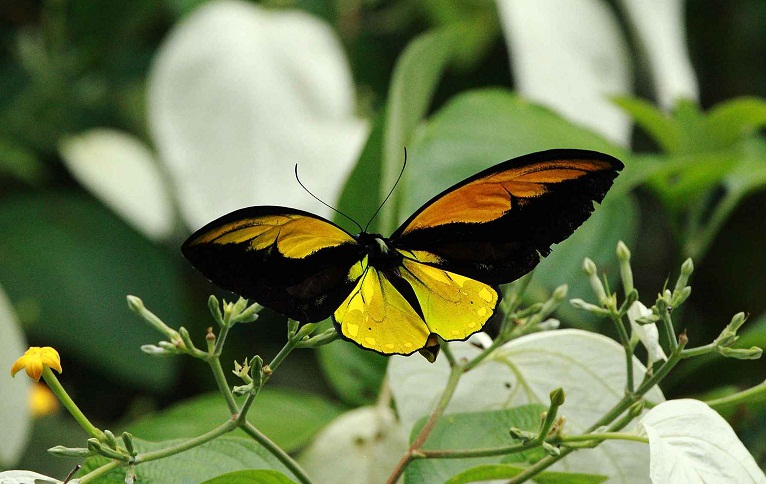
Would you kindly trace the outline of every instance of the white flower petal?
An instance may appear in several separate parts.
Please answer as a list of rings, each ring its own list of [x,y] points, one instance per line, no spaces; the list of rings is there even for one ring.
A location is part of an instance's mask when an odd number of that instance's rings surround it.
[[[62,481],[31,471],[21,470],[11,470],[0,472],[0,483],[5,484],[60,484]],[[73,484],[77,484],[80,479],[74,479],[67,482]]]
[[[367,123],[354,117],[354,90],[348,67],[340,45],[329,26],[305,13],[269,11],[247,2],[229,0],[211,3],[198,9],[175,29],[161,48],[150,76],[148,101],[150,124],[159,152],[177,186],[180,208],[187,223],[195,228],[231,210],[255,204],[287,205],[327,214],[329,210],[321,206],[300,188],[294,177],[294,165],[298,163],[302,179],[316,194],[331,203],[338,194],[360,151],[368,130]]]
[[[31,380],[25,376],[18,378],[12,378],[9,371],[15,360],[23,354],[28,347],[10,303],[1,287],[0,290],[0,359],[0,395],[2,395],[2,405],[0,405],[0,428],[3,434],[3,442],[0,446],[0,466],[8,467],[16,463],[24,450],[31,427],[29,394],[31,390]]]
[[[766,476],[726,421],[717,413],[703,402],[689,399],[667,401],[658,405],[645,414],[641,421],[649,439],[651,463],[650,474],[653,484],[694,483],[766,483]]]
[[[126,133],[106,128],[96,128],[75,136],[66,138],[60,145],[59,149],[66,166],[78,181],[135,228],[151,239],[160,240],[170,235],[174,225],[174,218],[171,197],[152,152],[142,141]]]
[[[580,330],[567,329],[530,334],[512,341],[462,377],[446,412],[466,412],[508,408],[531,403],[549,404],[549,392],[562,386],[566,393],[566,401],[559,413],[567,419],[567,431],[571,433],[582,431],[608,412],[624,394],[625,378],[624,351],[621,345],[604,336]],[[430,412],[440,395],[449,375],[449,368],[445,358],[440,358],[432,365],[421,358],[392,357],[388,367],[388,378],[400,419],[405,429]],[[595,449],[570,455],[556,469],[609,475],[612,482],[625,483],[648,482],[648,450],[645,445],[628,442],[605,442]],[[458,342],[449,345],[457,359],[475,357],[481,350],[470,344]],[[634,379],[640,382],[647,369],[634,358]],[[650,401],[659,402],[665,399],[656,386],[646,395]]]
[[[648,354],[649,364],[661,360],[667,361],[667,357],[664,352],[659,342],[659,332],[656,324],[648,324],[642,325],[636,321],[641,318],[646,318],[652,315],[652,311],[644,306],[640,301],[635,301],[628,310],[627,315],[631,325],[632,330],[638,337],[641,342],[647,350]]]
[[[554,109],[569,119],[591,128],[615,142],[627,146],[630,135],[629,117],[610,102],[609,97],[630,92],[631,86],[628,50],[616,19],[605,2],[598,0],[563,0],[555,1],[497,0],[501,23],[508,46],[516,88],[524,96]]]
[[[396,419],[392,409],[382,406],[358,408],[345,413],[337,418],[321,431],[309,448],[302,453],[299,459],[301,464],[314,481],[320,484],[349,483],[365,483],[384,482],[408,447],[407,435]]]
[[[684,20],[684,0],[620,0],[635,31],[646,55],[652,72],[658,103],[665,109],[673,108],[679,98],[697,100],[699,96],[698,83],[689,58],[686,42]]]

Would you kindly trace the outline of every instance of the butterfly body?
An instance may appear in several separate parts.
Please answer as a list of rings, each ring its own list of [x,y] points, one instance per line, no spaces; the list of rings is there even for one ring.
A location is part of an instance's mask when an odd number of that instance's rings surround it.
[[[482,171],[444,191],[422,206],[389,237],[364,231],[353,236],[331,222],[308,212],[285,207],[263,206],[241,209],[217,219],[196,232],[182,245],[183,254],[214,283],[302,322],[316,322],[332,316],[340,335],[364,348],[384,354],[409,354],[435,345],[436,335],[445,340],[461,340],[480,330],[495,312],[500,298],[497,285],[517,279],[531,270],[550,250],[550,246],[569,236],[592,213],[594,201],[600,202],[623,164],[610,156],[585,150],[551,150],[509,160]]]

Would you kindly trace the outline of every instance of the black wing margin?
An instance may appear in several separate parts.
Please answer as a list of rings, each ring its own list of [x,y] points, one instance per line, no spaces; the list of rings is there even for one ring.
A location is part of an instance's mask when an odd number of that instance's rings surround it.
[[[357,281],[350,277],[351,268],[364,257],[364,249],[345,231],[331,222],[310,213],[285,207],[258,206],[241,209],[224,216],[204,226],[187,239],[182,247],[182,253],[198,270],[216,285],[271,308],[291,318],[304,322],[315,322],[328,318],[352,290]]]

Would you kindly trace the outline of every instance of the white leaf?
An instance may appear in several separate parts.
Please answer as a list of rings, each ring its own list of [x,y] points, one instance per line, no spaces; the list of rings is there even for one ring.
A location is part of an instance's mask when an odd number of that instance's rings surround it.
[[[640,324],[637,322],[639,318],[646,318],[652,315],[652,311],[645,306],[639,301],[635,301],[628,310],[627,315],[630,322],[632,331],[636,334],[643,345],[647,349],[649,364],[661,360],[668,360],[659,342],[659,332],[656,324]]]
[[[22,372],[13,379],[10,374],[10,369],[17,358],[21,357],[28,347],[10,303],[1,287],[0,289],[0,346],[0,392],[2,404],[0,408],[0,429],[2,429],[2,443],[0,447],[0,465],[10,466],[19,459],[26,445],[31,426],[30,403],[31,380]]]
[[[12,470],[0,472],[0,484],[60,484],[62,481],[31,471],[21,470]],[[71,484],[76,484],[80,479],[75,479],[68,481]]]
[[[74,177],[98,198],[134,227],[152,240],[161,240],[169,236],[173,229],[174,219],[171,197],[163,179],[153,153],[142,141],[126,133],[106,128],[96,128],[75,136],[67,138],[60,144],[59,150],[66,165]]]
[[[149,77],[149,122],[158,150],[176,186],[181,213],[192,229],[235,209],[257,204],[286,205],[326,214],[330,211],[321,206],[300,188],[294,177],[294,165],[298,164],[302,179],[313,192],[329,203],[333,203],[359,154],[368,130],[367,123],[354,116],[354,86],[341,46],[330,27],[322,21],[302,12],[270,11],[248,2],[229,0],[208,4],[196,10],[175,28],[162,46]]]
[[[604,336],[580,330],[568,329],[531,334],[508,343],[477,367],[463,376],[447,409],[447,413],[477,411],[513,407],[529,403],[549,404],[549,393],[560,386],[566,391],[566,402],[559,413],[567,418],[567,432],[575,434],[583,431],[608,412],[623,397],[625,384],[625,361],[623,348],[614,341]],[[415,421],[429,413],[439,397],[449,375],[449,368],[445,358],[440,358],[432,365],[421,358],[392,357],[388,367],[388,377],[401,421],[405,428],[410,428]],[[625,483],[648,482],[648,450],[644,444],[632,442],[605,442],[595,449],[576,452],[565,458],[556,468],[561,470],[609,475],[614,482]],[[457,358],[472,358],[481,351],[474,346],[466,343],[454,343],[449,345]],[[640,382],[646,369],[635,357],[633,363],[635,381]],[[665,399],[656,386],[646,395],[650,401],[659,402]]]
[[[699,96],[698,83],[687,51],[684,23],[684,0],[620,0],[649,62],[659,104],[666,109],[672,108],[679,98],[697,100]]]
[[[299,460],[306,471],[317,484],[353,483],[364,484],[373,484],[384,482],[391,473],[408,446],[407,434],[397,421],[392,410],[387,407],[377,406],[358,408],[345,413],[337,418],[318,434],[309,448],[302,453]]]
[[[651,462],[650,473],[653,484],[732,483],[766,483],[766,477],[728,423],[716,412],[703,402],[690,399],[679,399],[665,402],[655,407],[645,414],[641,421],[649,439]]]
[[[627,47],[616,18],[603,0],[561,0],[555,1],[497,0],[501,23],[508,46],[516,89],[527,98],[550,107],[572,121],[588,127],[624,146],[628,144],[630,135],[629,117],[610,102],[609,97],[631,92],[631,77]]]

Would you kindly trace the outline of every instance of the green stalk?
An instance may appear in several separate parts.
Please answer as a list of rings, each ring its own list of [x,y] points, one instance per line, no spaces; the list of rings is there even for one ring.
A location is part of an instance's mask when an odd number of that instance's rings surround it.
[[[49,388],[73,417],[78,424],[92,437],[96,438],[101,442],[106,442],[106,438],[103,432],[94,426],[82,412],[68,394],[49,367],[44,366],[42,375]]]
[[[302,484],[312,484],[311,480],[305,472],[295,460],[291,458],[288,454],[250,423],[245,421],[238,426],[256,441],[287,467]]]
[[[485,457],[504,455],[526,451],[541,445],[535,441],[528,441],[530,442],[519,443],[508,446],[494,448],[463,450],[423,450],[413,455],[413,459],[429,458],[442,459],[464,458]]]
[[[766,380],[758,385],[737,393],[705,402],[711,407],[717,410],[721,407],[725,407],[732,406],[744,403],[753,398],[763,396],[761,395],[766,395]]]
[[[151,461],[171,456],[201,445],[218,437],[232,431],[236,428],[236,421],[232,419],[227,421],[223,424],[208,432],[199,436],[189,439],[159,450],[136,455],[134,459],[134,464]]]
[[[451,367],[451,371],[446,385],[439,401],[408,450],[402,457],[394,470],[387,480],[387,484],[395,484],[399,479],[407,466],[415,457],[415,455],[422,453],[420,449],[427,439],[439,419],[443,414],[455,391],[458,383],[464,371],[463,366],[456,364]]]
[[[617,330],[622,346],[623,346],[626,360],[626,368],[627,372],[626,377],[626,390],[625,388],[626,395],[632,395],[634,391],[633,360],[633,347],[630,343],[630,339],[628,335],[622,318],[617,315],[613,315],[612,320]]]
[[[113,460],[108,463],[103,465],[79,478],[78,484],[86,484],[102,476],[123,465],[120,461]]]
[[[225,374],[222,368],[218,354],[216,354],[206,359],[210,367],[219,390],[225,399],[230,412],[233,415],[239,414],[240,410],[226,380]]]
[[[609,432],[603,433],[594,433],[572,436],[561,437],[560,441],[555,441],[564,445],[569,442],[583,442],[594,441],[615,440],[632,441],[645,443],[649,443],[648,437],[641,436],[629,433]]]

